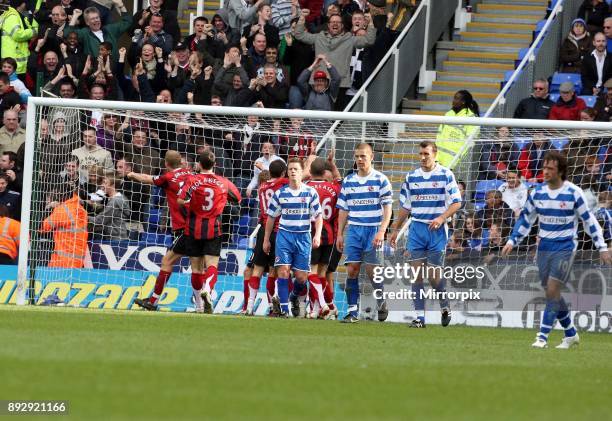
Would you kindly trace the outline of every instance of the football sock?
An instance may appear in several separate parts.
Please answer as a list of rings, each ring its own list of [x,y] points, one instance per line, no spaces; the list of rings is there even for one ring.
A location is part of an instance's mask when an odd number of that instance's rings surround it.
[[[559,302],[560,306],[560,309],[557,314],[557,318],[564,330],[566,337],[572,337],[576,335],[576,330],[571,319],[571,316],[567,304],[562,297]]]
[[[549,334],[553,328],[560,308],[560,301],[558,300],[547,299],[545,309],[542,316],[542,322],[541,320],[540,330],[538,334],[538,338],[547,341]]]
[[[268,276],[266,284],[267,295],[268,297],[268,302],[271,303],[272,299],[276,293],[276,277],[270,276]]]
[[[347,298],[348,310],[349,314],[355,317],[358,317],[359,305],[359,286],[358,279],[354,278],[350,279],[347,279],[345,289],[346,294]]]
[[[289,310],[289,280],[286,278],[277,278],[277,283],[278,295],[281,307],[281,311],[288,314]]]
[[[205,291],[209,292],[209,293],[213,291],[216,283],[218,279],[218,274],[217,267],[215,266],[208,266],[205,273],[203,276],[204,280],[205,278],[204,287]]]
[[[195,305],[196,310],[203,310],[203,301],[200,294],[203,284],[203,274],[197,273],[191,273],[191,281],[193,290],[193,294]]]
[[[414,298],[413,301],[415,310],[417,317],[421,322],[425,323],[425,301],[421,294],[424,290],[424,286],[423,282],[413,282],[412,285],[412,290],[414,294]]]
[[[293,284],[293,291],[291,292],[291,296],[293,297],[297,296],[298,297],[304,296],[307,292],[307,287],[306,283],[302,283],[296,280],[295,280]]]
[[[325,302],[323,287],[321,280],[316,274],[310,274],[308,278],[310,282],[310,288],[313,292],[313,298],[318,302],[321,307],[324,307],[326,303]]]
[[[335,306],[333,301],[334,299],[334,292],[332,287],[332,283],[328,281],[326,277],[320,277],[322,285],[324,285],[324,297],[325,301],[331,310],[335,309]]]
[[[253,308],[254,302],[255,302],[260,285],[260,277],[256,276],[252,276],[249,281],[248,284],[249,296],[248,305],[247,307],[250,312]]]
[[[163,270],[159,272],[154,288],[154,291],[152,295],[149,299],[150,304],[156,304],[160,297],[163,292],[163,290],[171,275],[171,272],[163,271]]]
[[[248,287],[249,280],[245,278],[243,280],[243,297],[244,297],[242,309],[244,311],[246,310],[249,299],[249,285]]]

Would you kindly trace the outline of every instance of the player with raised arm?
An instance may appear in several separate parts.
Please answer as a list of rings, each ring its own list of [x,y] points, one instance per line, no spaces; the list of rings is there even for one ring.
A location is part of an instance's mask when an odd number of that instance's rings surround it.
[[[327,284],[326,272],[334,249],[335,240],[337,229],[337,216],[338,212],[336,205],[341,187],[341,180],[333,175],[339,175],[334,163],[321,157],[316,157],[306,163],[311,179],[306,183],[318,192],[323,218],[323,226],[320,247],[312,250],[311,259],[311,272],[308,277],[310,285],[309,293],[311,310],[306,317],[313,318],[326,318],[330,313],[337,314],[337,310],[333,302],[333,294],[329,295],[329,288]]]
[[[173,237],[173,242],[162,259],[160,271],[156,280],[153,293],[149,298],[136,298],[134,303],[147,310],[154,311],[158,309],[158,301],[171,275],[173,266],[185,255],[185,238],[184,234],[185,222],[185,214],[177,203],[177,194],[183,184],[194,173],[189,169],[183,168],[181,164],[182,160],[179,152],[170,150],[165,153],[165,163],[166,171],[163,175],[155,176],[131,172],[127,174],[127,178],[143,184],[154,185],[163,189],[165,193],[170,215]]]
[[[545,153],[543,172],[545,184],[538,186],[529,193],[528,198],[508,240],[502,251],[502,256],[506,257],[510,254],[514,246],[519,244],[529,233],[537,218],[539,222],[538,236],[537,263],[540,280],[546,292],[546,306],[542,316],[540,330],[532,347],[537,348],[547,348],[548,337],[557,319],[563,328],[565,335],[558,349],[567,349],[579,343],[580,339],[572,322],[569,308],[561,295],[561,287],[569,278],[577,245],[577,237],[578,219],[582,220],[584,231],[590,235],[594,244],[599,250],[602,263],[610,265],[612,261],[599,224],[587,205],[583,192],[579,187],[567,181],[567,159],[556,150]]]
[[[228,201],[239,203],[241,199],[240,193],[236,186],[224,177],[214,174],[215,155],[209,150],[201,153],[199,159],[200,172],[190,177],[178,193],[177,203],[183,206],[187,205],[187,216],[185,228],[186,244],[186,253],[190,258],[192,274],[191,279],[195,303],[196,312],[213,313],[211,294],[218,277],[217,268],[222,245],[221,234],[221,215]]]
[[[271,199],[277,191],[288,184],[289,180],[285,177],[286,173],[286,164],[281,160],[275,160],[269,165],[270,180],[261,183],[258,190],[259,206],[259,222],[260,226],[255,247],[253,251],[253,268],[250,279],[248,281],[248,294],[246,311],[245,315],[253,315],[255,299],[260,286],[260,278],[268,267],[268,281],[266,285],[269,303],[272,304],[272,299],[275,294],[276,272],[274,267],[275,255],[274,250],[275,240],[278,230],[278,220],[274,227],[274,231],[270,234],[271,250],[269,253],[264,252],[264,247],[265,228],[268,217],[267,212]],[[271,311],[270,315],[276,315],[275,311]]]
[[[277,273],[277,295],[273,299],[273,307],[280,316],[286,317],[289,310],[289,272],[293,270],[295,281],[291,299],[292,307],[292,313],[296,318],[299,314],[298,296],[307,288],[306,284],[310,266],[311,249],[320,247],[323,219],[317,191],[302,182],[303,164],[299,158],[293,158],[289,160],[287,169],[289,184],[276,191],[270,201],[267,211],[268,217],[265,228],[264,251],[269,254],[271,250],[271,236],[276,220],[280,217],[278,232],[276,236],[275,251],[275,265]],[[314,221],[315,233],[311,237],[311,221]]]
[[[425,328],[425,300],[421,294],[424,290],[424,276],[425,272],[431,285],[437,292],[445,292],[445,281],[442,276],[445,251],[449,238],[447,221],[461,208],[461,196],[453,172],[436,162],[437,148],[433,141],[424,141],[419,144],[420,167],[408,173],[401,187],[399,214],[392,227],[392,234],[390,238],[390,245],[395,248],[398,232],[410,214],[411,221],[408,233],[407,249],[410,254],[410,265],[420,269],[418,278],[411,284],[414,295],[414,304],[417,316],[409,327]],[[451,317],[449,301],[445,298],[440,300],[442,326],[448,326]],[[431,271],[424,268],[433,267]]]
[[[359,285],[358,278],[362,263],[366,264],[366,272],[375,290],[382,290],[384,285],[374,283],[373,279],[375,267],[383,263],[377,250],[382,249],[386,231],[391,220],[393,198],[391,184],[386,176],[373,168],[372,163],[374,156],[372,147],[366,143],[359,143],[355,149],[354,156],[357,167],[357,172],[352,173],[344,179],[337,203],[339,211],[336,244],[338,250],[346,255],[347,277],[345,289],[348,307],[348,313],[342,322],[347,323],[356,323],[359,318]],[[377,299],[378,320],[382,322],[386,320],[388,313],[386,302],[382,297]],[[344,231],[348,224],[346,239]]]

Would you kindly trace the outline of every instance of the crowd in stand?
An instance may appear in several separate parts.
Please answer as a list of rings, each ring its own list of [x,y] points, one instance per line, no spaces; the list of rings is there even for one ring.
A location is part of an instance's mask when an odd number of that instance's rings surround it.
[[[342,111],[372,72],[410,16],[416,2],[395,2],[391,13],[381,1],[341,0],[334,2],[317,0],[229,1],[211,19],[196,17],[192,34],[182,34],[178,24],[176,0],[150,0],[148,7],[131,16],[121,0],[56,0],[32,4],[23,0],[11,0],[9,8],[2,16],[0,107],[3,117],[0,132],[0,203],[6,206],[12,218],[19,219],[24,146],[24,106],[30,95],[203,105]],[[268,122],[279,135],[271,135],[261,129],[263,124],[254,116],[223,130],[210,117],[200,116],[201,126],[182,124],[180,114],[165,121],[149,119],[138,113],[118,114],[50,108],[39,122],[39,172],[49,186],[67,182],[79,185],[79,197],[89,216],[91,236],[108,240],[125,240],[152,228],[164,231],[163,199],[158,190],[128,181],[125,175],[131,171],[157,175],[161,171],[166,150],[179,150],[187,167],[192,166],[196,155],[210,147],[217,157],[217,169],[243,190],[247,206],[229,211],[225,223],[235,222],[246,209],[248,213],[260,178],[273,160],[308,156],[315,150],[317,139],[302,119]],[[542,182],[542,157],[552,146],[548,135],[517,142],[521,135],[503,126],[492,136],[499,141],[482,143],[478,180],[493,182],[479,197],[468,197],[454,224],[450,256],[474,250],[495,257],[533,185]],[[548,80],[535,80],[533,94],[519,103],[514,118],[598,121],[612,121],[612,55],[612,18],[599,1],[586,1],[561,48],[560,70],[581,74],[581,93],[572,82],[560,84],[558,100],[551,99]],[[593,207],[603,209],[602,215],[612,220],[610,139],[573,139],[562,146],[574,170],[568,178],[586,191]],[[461,148],[458,141],[478,132],[479,127],[442,125],[438,131],[439,157],[443,165]],[[468,91],[458,91],[448,115],[479,116],[478,106]],[[587,107],[580,94],[597,96],[595,107]],[[56,204],[48,187],[49,205]]]

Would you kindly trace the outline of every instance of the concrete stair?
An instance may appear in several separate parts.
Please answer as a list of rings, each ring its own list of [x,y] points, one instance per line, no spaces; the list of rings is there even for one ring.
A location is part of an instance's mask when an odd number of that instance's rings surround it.
[[[533,39],[533,35],[537,22],[545,18],[549,0],[484,0],[475,7],[465,31],[459,32],[453,41],[439,41],[436,46],[437,54],[436,79],[423,99],[404,101],[403,106],[408,108],[407,112],[417,114],[444,115],[450,108],[455,92],[464,89],[469,91],[478,103],[481,112],[486,111],[499,93],[505,72],[514,70],[520,50],[529,46]]]

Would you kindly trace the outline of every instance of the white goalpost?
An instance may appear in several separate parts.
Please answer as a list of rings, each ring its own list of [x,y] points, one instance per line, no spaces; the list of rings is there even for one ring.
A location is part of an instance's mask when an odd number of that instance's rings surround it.
[[[526,325],[525,315],[539,307],[535,296],[541,293],[533,263],[538,239],[534,232],[505,260],[499,256],[529,191],[542,184],[542,158],[547,150],[557,150],[568,158],[568,179],[581,188],[610,241],[612,225],[612,169],[611,150],[612,123],[587,121],[551,121],[486,118],[449,118],[441,116],[348,113],[59,99],[32,97],[28,103],[21,216],[21,241],[14,290],[0,294],[7,302],[23,304],[55,304],[93,308],[134,309],[133,299],[150,296],[163,254],[172,241],[172,228],[165,198],[159,188],[125,179],[129,171],[155,176],[164,173],[164,153],[170,149],[180,151],[185,167],[193,168],[199,152],[211,148],[217,157],[216,172],[235,183],[243,195],[240,205],[226,207],[222,218],[223,240],[219,282],[215,298],[215,313],[236,313],[242,305],[242,275],[258,221],[257,185],[261,170],[254,165],[265,144],[271,144],[272,152],[285,160],[294,156],[305,158],[311,154],[333,160],[342,177],[354,169],[353,150],[359,142],[368,142],[375,150],[374,167],[389,177],[394,193],[393,215],[397,215],[399,190],[407,172],[419,168],[419,144],[424,141],[436,141],[440,162],[452,169],[463,190],[464,208],[449,222],[450,240],[445,264],[454,267],[483,267],[486,277],[470,282],[449,281],[450,290],[480,290],[483,301],[460,303],[466,324]],[[590,237],[580,229],[577,234],[578,248],[575,275],[567,289],[576,295],[574,309],[587,311],[612,307],[610,268],[600,267]],[[160,309],[191,312],[189,266],[185,259],[178,264],[160,301]],[[405,262],[406,224],[396,250],[385,245],[386,265]],[[406,300],[391,309],[390,321],[409,320],[412,302]],[[346,275],[341,261],[336,278],[336,297],[341,311],[345,309],[343,283]],[[361,308],[367,318],[373,304],[369,283],[363,282]],[[487,315],[495,311],[515,311],[518,315],[506,323]],[[384,280],[387,290],[399,290],[406,285],[402,279]],[[256,314],[266,314],[267,304],[263,290],[258,296]]]

